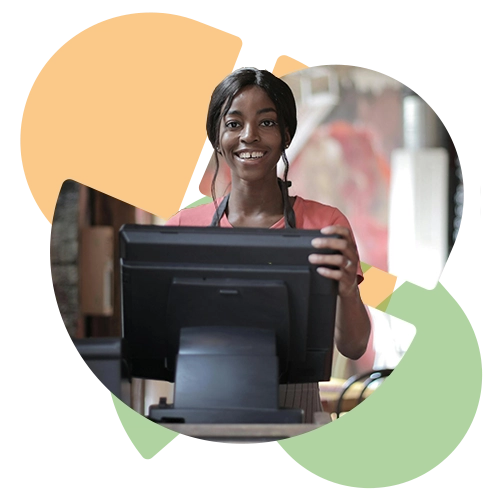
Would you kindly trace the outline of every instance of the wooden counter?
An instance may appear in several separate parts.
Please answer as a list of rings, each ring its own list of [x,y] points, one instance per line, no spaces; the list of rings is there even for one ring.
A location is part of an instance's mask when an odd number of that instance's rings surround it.
[[[160,424],[173,431],[196,438],[220,442],[243,443],[241,442],[253,443],[274,441],[284,439],[302,434],[316,429],[332,421],[329,413],[319,412],[314,414],[314,423],[306,424],[167,424]]]

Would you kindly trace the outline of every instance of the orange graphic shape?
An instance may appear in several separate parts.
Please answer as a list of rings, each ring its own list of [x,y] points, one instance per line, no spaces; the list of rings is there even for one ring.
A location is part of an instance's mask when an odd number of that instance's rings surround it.
[[[365,279],[360,286],[360,292],[363,303],[368,306],[375,307],[379,306],[393,291],[396,283],[397,277],[391,274],[374,267],[370,267],[364,274]]]
[[[307,68],[307,66],[300,62],[287,56],[280,56],[277,60],[273,72],[276,76],[281,77],[287,74]]]
[[[169,218],[179,207],[202,149],[206,137],[205,126],[206,114],[211,93],[220,80],[231,71],[241,48],[241,40],[234,36],[186,18],[166,14],[146,13],[118,17],[93,26],[71,39],[48,61],[33,85],[25,107],[21,132],[21,151],[26,178],[35,200],[47,219],[51,221],[62,183],[67,179],[72,179],[159,216]]]

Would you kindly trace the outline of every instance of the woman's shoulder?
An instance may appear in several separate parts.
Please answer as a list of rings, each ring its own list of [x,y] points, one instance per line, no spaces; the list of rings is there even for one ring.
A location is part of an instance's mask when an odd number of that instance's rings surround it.
[[[209,226],[211,223],[215,209],[212,201],[190,208],[186,208],[179,211],[166,222],[166,225],[175,226]]]
[[[337,208],[312,200],[305,199],[297,195],[294,206],[297,222],[297,227],[300,227],[304,229],[316,229],[331,225],[342,225],[350,228],[350,224],[344,214]]]
[[[305,210],[312,211],[325,212],[329,212],[340,211],[335,207],[331,206],[317,201],[303,198],[300,196],[296,196],[296,204],[300,205]]]

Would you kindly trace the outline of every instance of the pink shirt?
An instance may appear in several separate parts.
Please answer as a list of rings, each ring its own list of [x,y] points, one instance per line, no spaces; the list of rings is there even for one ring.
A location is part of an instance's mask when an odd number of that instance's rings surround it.
[[[348,228],[352,231],[351,227],[347,219],[340,210],[311,200],[307,200],[297,196],[293,208],[295,213],[296,225],[297,229],[320,229],[327,226],[334,225],[340,225]],[[210,226],[215,210],[214,204],[210,202],[209,203],[192,208],[185,209],[180,211],[167,221],[166,225],[175,226]],[[233,227],[224,213],[220,221],[220,227]],[[285,228],[284,216],[269,229],[280,229]],[[357,275],[358,273],[358,285],[364,279],[360,265],[358,264]],[[221,203],[222,198],[216,202]]]

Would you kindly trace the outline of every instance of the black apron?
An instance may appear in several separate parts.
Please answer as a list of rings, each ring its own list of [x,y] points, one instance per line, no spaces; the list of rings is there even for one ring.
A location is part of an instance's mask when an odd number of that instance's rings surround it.
[[[323,411],[322,410],[319,394],[319,388],[317,383],[309,383],[307,384],[280,384],[279,391],[279,406],[285,408],[303,408],[305,415],[305,423],[314,423],[314,413]],[[295,213],[291,205],[288,193],[288,188],[291,184],[290,180],[286,182],[279,178],[277,179],[283,199],[285,228],[296,228]],[[222,200],[214,214],[210,227],[216,227],[220,225],[220,221],[227,208],[230,194],[228,194]]]
[[[279,178],[277,180],[283,199],[285,228],[295,228],[296,226],[295,214],[291,205],[289,196],[288,195],[288,189],[291,185],[290,181],[285,182]],[[210,227],[216,227],[220,225],[220,221],[227,208],[230,194],[227,194],[222,200],[214,214]]]

